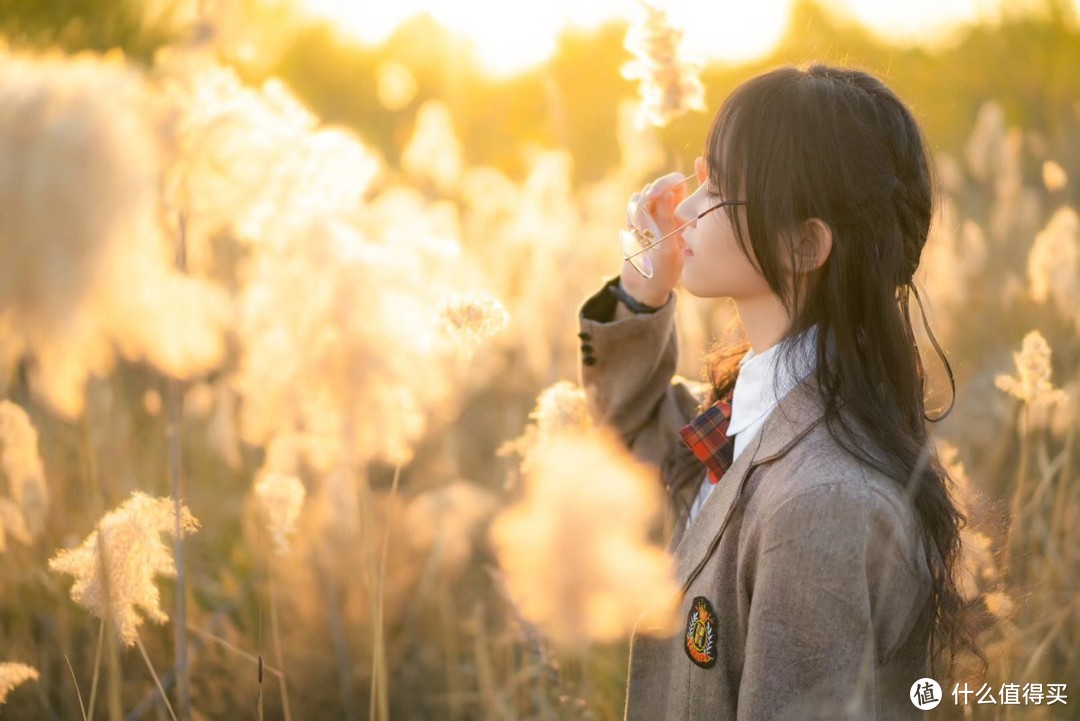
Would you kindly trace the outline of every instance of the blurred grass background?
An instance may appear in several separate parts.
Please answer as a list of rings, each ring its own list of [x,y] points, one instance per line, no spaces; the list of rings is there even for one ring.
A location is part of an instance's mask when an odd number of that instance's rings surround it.
[[[793,5],[782,40],[768,55],[745,63],[710,63],[702,73],[709,111],[684,116],[657,132],[665,157],[653,167],[635,167],[637,185],[697,154],[719,100],[744,79],[774,64],[815,60],[860,66],[878,74],[914,108],[939,162],[948,212],[924,260],[933,328],[953,361],[959,389],[958,407],[934,432],[955,446],[969,483],[971,517],[988,545],[971,581],[1000,605],[987,608],[985,640],[993,662],[989,682],[1060,682],[1080,694],[1080,493],[1075,442],[1080,362],[1076,321],[1060,308],[1032,299],[1025,270],[1035,237],[1060,208],[1075,208],[1080,198],[1080,30],[1072,4],[1050,0],[959,30],[949,42],[933,48],[893,43],[834,13],[823,3],[800,0]],[[540,190],[567,197],[584,214],[597,183],[628,162],[616,132],[620,103],[635,96],[636,86],[623,78],[625,23],[563,34],[550,61],[510,77],[491,77],[463,40],[424,15],[405,22],[381,45],[361,48],[326,26],[298,22],[289,9],[241,1],[203,28],[183,25],[181,4],[119,0],[0,0],[0,32],[12,49],[121,52],[149,67],[157,50],[199,34],[241,34],[261,52],[232,54],[224,41],[219,54],[250,83],[280,77],[322,122],[351,128],[397,169],[425,102],[438,100],[448,108],[466,166],[495,168],[525,188],[539,149],[563,151],[570,160],[563,176],[540,183]],[[547,280],[549,291],[527,298],[535,317],[551,314],[529,346],[499,346],[500,370],[469,386],[456,417],[429,430],[402,473],[400,498],[389,494],[394,468],[373,462],[368,468],[370,533],[381,537],[388,508],[396,507],[388,569],[398,607],[387,624],[391,718],[620,718],[627,649],[623,643],[594,645],[586,654],[561,657],[517,616],[492,575],[494,556],[481,540],[470,547],[467,563],[452,572],[410,546],[405,502],[462,478],[502,500],[512,497],[519,470],[498,448],[522,433],[538,393],[558,379],[576,377],[575,306],[618,261],[600,264],[596,250],[575,264],[574,238],[560,238],[565,278]],[[49,531],[37,546],[0,555],[0,648],[40,668],[42,679],[11,697],[0,718],[78,718],[78,702],[63,656],[68,653],[85,697],[98,627],[67,601],[67,587],[42,570],[55,549],[79,541],[96,518],[135,488],[168,495],[167,424],[161,400],[169,391],[155,371],[127,362],[87,387],[87,411],[76,424],[59,421],[33,399],[25,366],[15,375],[7,396],[32,412],[53,496]],[[185,415],[182,454],[190,504],[204,525],[187,558],[190,599],[199,627],[248,651],[262,643],[269,564],[252,548],[241,518],[250,479],[263,460],[263,450],[235,442],[233,458],[224,453],[219,413]],[[369,715],[371,641],[365,596],[349,579],[366,560],[346,549],[331,562],[297,558],[278,571],[288,578],[283,627],[294,718],[361,718]],[[257,670],[218,643],[193,644],[193,718],[256,718]],[[1012,353],[1031,329],[1039,329],[1052,346],[1053,379],[1070,393],[1068,407],[1039,425],[1025,419],[1025,408],[993,387],[996,374],[1013,372]],[[938,707],[940,718],[1080,719],[1080,699],[1067,705]],[[123,655],[125,718],[163,716],[136,657]],[[377,101],[379,69],[391,60],[408,68],[416,93],[393,108]],[[690,350],[702,350],[725,316],[715,304],[685,304]],[[146,642],[160,669],[169,669],[174,629],[148,629]],[[514,252],[499,271],[506,279],[530,274],[534,255]],[[430,199],[448,199],[468,216],[465,198],[417,183]],[[941,370],[931,367],[934,402],[947,403]],[[1028,492],[1010,526],[1008,512],[1021,477]],[[265,715],[282,718],[276,690],[267,689]],[[687,352],[679,371],[696,378],[696,354]],[[1069,181],[1049,184],[1044,176],[1051,161]],[[607,223],[612,236],[621,219],[616,202]],[[467,238],[478,253],[488,239]],[[1006,554],[1009,527],[1013,530],[1011,562]],[[598,234],[579,220],[569,228]]]

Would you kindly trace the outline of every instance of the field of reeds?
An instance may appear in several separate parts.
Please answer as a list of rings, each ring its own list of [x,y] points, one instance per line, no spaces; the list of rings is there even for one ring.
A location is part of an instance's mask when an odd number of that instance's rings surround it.
[[[661,499],[654,469],[640,465],[591,420],[577,379],[579,304],[621,266],[616,238],[628,196],[654,176],[687,166],[729,79],[747,77],[759,66],[710,71],[678,55],[678,34],[657,15],[617,34],[623,75],[596,69],[579,83],[626,90],[600,122],[566,99],[582,89],[545,74],[538,104],[556,130],[549,135],[461,124],[462,90],[442,98],[404,58],[378,57],[353,98],[320,92],[338,83],[330,67],[308,66],[311,38],[284,38],[223,12],[167,33],[157,23],[101,41],[87,18],[54,34],[35,27],[32,3],[0,49],[0,719],[621,719],[629,632],[642,608],[671,594],[670,568],[657,540]],[[1017,96],[985,94],[962,120],[929,122],[940,189],[938,214],[915,280],[956,376],[956,407],[932,432],[966,514],[963,590],[979,619],[989,672],[960,678],[975,692],[964,706],[947,699],[934,713],[942,719],[1079,719],[1080,664],[1080,157],[1067,140],[1080,130],[1080,101],[1031,110]],[[681,375],[698,379],[703,355],[718,339],[738,333],[731,304],[683,296],[678,303]],[[912,318],[929,375],[928,411],[949,403],[948,382],[918,318]],[[291,48],[261,66],[242,48]],[[611,156],[574,151],[603,135]],[[929,112],[940,87],[912,100],[916,113]],[[503,88],[519,111],[530,83]],[[922,92],[910,76],[900,94]]]

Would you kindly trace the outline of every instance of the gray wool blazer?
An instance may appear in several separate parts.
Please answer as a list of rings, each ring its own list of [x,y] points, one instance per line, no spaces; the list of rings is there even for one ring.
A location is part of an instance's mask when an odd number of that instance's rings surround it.
[[[712,721],[795,721],[807,718],[876,721],[925,718],[912,701],[912,684],[928,675],[931,579],[924,556],[918,517],[896,482],[847,453],[828,433],[821,400],[811,376],[786,395],[720,481],[684,534],[689,505],[705,476],[704,465],[684,446],[677,431],[695,417],[706,387],[676,376],[675,294],[657,313],[633,315],[603,289],[584,303],[580,315],[582,350],[580,379],[594,414],[618,432],[634,455],[657,466],[669,499],[665,525],[681,591],[682,632],[658,638],[640,621],[631,639],[625,719],[708,719]]]

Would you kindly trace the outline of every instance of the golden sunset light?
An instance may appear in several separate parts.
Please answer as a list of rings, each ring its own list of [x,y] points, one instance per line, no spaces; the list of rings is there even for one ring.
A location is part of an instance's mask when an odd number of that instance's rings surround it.
[[[297,0],[314,17],[329,21],[346,36],[371,46],[384,41],[403,21],[425,12],[448,29],[470,40],[485,70],[497,76],[506,76],[531,68],[549,58],[556,46],[559,33],[569,28],[590,29],[614,20],[631,21],[641,13],[641,4],[632,0],[602,0],[515,4],[480,0],[405,0],[393,3],[371,3],[348,0]],[[683,28],[687,50],[709,61],[740,62],[756,59],[772,50],[784,32],[793,0],[758,0],[751,2],[698,2],[694,0],[664,0],[653,5],[666,10],[672,20]],[[899,3],[888,0],[828,0],[822,4],[840,16],[851,17],[883,37],[908,42],[932,43],[961,24],[997,16],[1004,5],[1016,10],[1018,3],[1004,0],[915,0]]]
[[[1080,0],[79,0],[0,0],[0,719],[227,721],[565,721],[909,718],[937,706],[935,721],[1019,721],[1080,718]]]

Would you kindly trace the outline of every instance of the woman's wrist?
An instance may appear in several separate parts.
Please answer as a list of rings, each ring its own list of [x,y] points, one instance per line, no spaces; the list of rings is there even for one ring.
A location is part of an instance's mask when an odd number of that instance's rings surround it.
[[[609,292],[621,301],[627,308],[636,313],[653,313],[658,311],[665,305],[670,294],[660,301],[647,296],[640,298],[635,294],[631,293],[624,288],[621,282],[617,282],[608,286]]]

